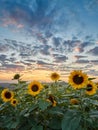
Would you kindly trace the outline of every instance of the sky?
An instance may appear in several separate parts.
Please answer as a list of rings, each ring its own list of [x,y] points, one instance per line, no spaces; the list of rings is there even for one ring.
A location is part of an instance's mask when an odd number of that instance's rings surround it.
[[[60,79],[64,81],[68,81],[68,77],[71,71],[76,70],[81,70],[86,73],[87,73],[89,77],[95,77],[98,81],[98,0],[0,0],[0,82],[10,82],[15,74],[18,73],[20,74],[22,79],[28,81],[35,80],[44,81],[46,82],[51,81],[50,76],[51,72],[56,72],[60,74]]]

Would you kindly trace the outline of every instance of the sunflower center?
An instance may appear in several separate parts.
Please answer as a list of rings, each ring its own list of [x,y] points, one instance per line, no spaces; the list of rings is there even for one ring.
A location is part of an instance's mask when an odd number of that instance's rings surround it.
[[[10,92],[6,92],[5,95],[6,98],[9,99],[11,98],[11,93]]]
[[[37,85],[33,85],[32,87],[32,91],[36,92],[37,90],[38,92],[38,86]]]
[[[14,99],[13,104],[16,104],[16,101]]]
[[[78,85],[82,83],[84,79],[83,78],[83,77],[79,75],[75,75],[73,78],[73,82],[76,84],[78,84]]]
[[[54,98],[51,96],[49,96],[49,100],[53,103],[54,102]]]
[[[57,74],[53,74],[53,78],[57,78]]]
[[[93,85],[89,84],[87,85],[87,89],[85,90],[90,91],[92,90],[92,86]]]

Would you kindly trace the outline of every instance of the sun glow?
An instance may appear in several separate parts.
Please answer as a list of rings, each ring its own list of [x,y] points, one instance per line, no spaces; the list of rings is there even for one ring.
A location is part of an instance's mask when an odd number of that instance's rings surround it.
[[[31,70],[30,71],[26,71],[18,72],[20,71],[15,72],[17,71],[13,72],[9,71],[7,73],[5,72],[0,72],[0,81],[3,82],[15,82],[15,80],[12,80],[15,74],[17,73],[21,75],[21,80],[29,81],[36,80],[44,82],[51,82],[52,81],[50,77],[50,76],[53,71],[47,70]],[[57,72],[59,73],[61,78],[59,79],[65,81],[67,82],[67,76],[63,75],[61,75],[61,72]]]

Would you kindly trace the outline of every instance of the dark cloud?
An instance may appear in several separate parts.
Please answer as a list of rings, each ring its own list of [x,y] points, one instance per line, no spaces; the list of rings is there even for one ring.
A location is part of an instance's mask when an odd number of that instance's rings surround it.
[[[20,53],[20,56],[23,58],[30,56],[29,54],[25,53]]]
[[[40,65],[46,65],[49,64],[43,61],[37,60],[37,64]]]
[[[81,41],[73,40],[65,40],[63,43],[63,47],[65,50],[65,51],[69,53],[70,52],[71,54],[74,50],[74,48],[80,48],[78,46],[81,44],[79,42]]]
[[[86,41],[82,42],[81,47],[84,48],[88,46],[95,44],[89,41],[85,42]]]
[[[4,62],[7,58],[7,56],[3,54],[1,54],[0,57],[0,62]]]
[[[11,53],[11,56],[15,56],[15,53]]]
[[[87,40],[89,41],[82,41],[77,39],[77,36],[75,39],[69,40],[64,40],[62,44],[63,44],[64,49],[69,52],[71,52],[75,51],[81,53],[85,51],[85,48],[89,46],[94,45],[94,42]]]
[[[94,64],[94,65],[98,65],[98,60],[90,60],[90,62]]]
[[[41,50],[39,50],[41,54],[46,55],[50,55],[50,50],[48,50],[52,47],[49,45],[44,45],[46,44],[42,45],[38,48]]]
[[[5,43],[11,44],[12,42],[14,46],[17,46],[17,41],[16,40],[8,39],[3,39],[7,42]]]
[[[87,35],[86,37],[85,35],[85,40],[88,40],[92,38],[92,35]]]
[[[59,37],[54,37],[52,38],[53,42],[53,45],[56,47],[60,46],[61,42],[62,39]]]
[[[7,39],[3,39],[2,41],[1,39],[0,48],[0,52],[6,52],[12,50],[18,50],[19,46],[17,41],[15,40]]]
[[[45,37],[48,38],[52,37],[53,36],[52,32],[46,31],[45,33]]]
[[[0,43],[0,52],[7,52],[9,50],[8,46],[7,46],[4,44]]]
[[[20,71],[24,70],[24,66],[21,65],[9,64],[4,63],[4,65],[3,63],[1,69],[8,70],[13,70],[17,69],[18,70],[22,70]],[[3,68],[2,69],[2,67],[3,67]]]
[[[98,47],[94,47],[94,48],[90,50],[86,53],[91,54],[93,55],[96,56],[98,55]]]
[[[10,57],[8,60],[8,61],[15,62],[17,59],[13,57]]]
[[[79,55],[75,55],[74,57],[79,60],[79,59],[84,58],[88,57],[87,56]]]
[[[72,40],[77,40],[78,39],[75,35],[74,37],[73,35]]]
[[[62,62],[67,62],[65,61],[69,58],[65,56],[62,56],[58,55],[60,56],[55,56],[54,59],[54,61],[59,63]]]
[[[28,61],[30,62],[21,61],[20,63],[22,63],[24,65],[28,66],[32,66],[32,62]]]
[[[37,40],[42,43],[45,44],[47,44],[47,40],[45,35],[44,37],[42,33],[36,33]]]
[[[89,60],[78,60],[74,63],[85,64],[89,63]]]
[[[31,63],[37,62],[34,60],[24,60]]]

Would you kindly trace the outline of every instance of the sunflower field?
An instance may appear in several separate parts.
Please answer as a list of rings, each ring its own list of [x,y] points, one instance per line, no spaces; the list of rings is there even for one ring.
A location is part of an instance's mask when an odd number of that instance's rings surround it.
[[[70,74],[68,78],[68,83],[62,82],[61,83],[60,76],[58,73],[54,72],[50,75],[50,77],[53,82],[49,83],[40,83],[39,81],[35,81],[35,80],[29,83],[21,80],[21,76],[18,74],[15,75],[13,79],[19,81],[15,84],[11,84],[11,86],[7,88],[0,87],[0,130],[98,130],[98,83],[94,82],[93,79],[95,78],[89,78],[89,76],[81,70],[75,70],[70,73]]]

